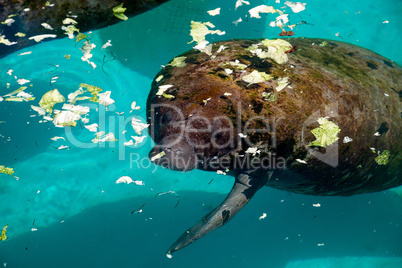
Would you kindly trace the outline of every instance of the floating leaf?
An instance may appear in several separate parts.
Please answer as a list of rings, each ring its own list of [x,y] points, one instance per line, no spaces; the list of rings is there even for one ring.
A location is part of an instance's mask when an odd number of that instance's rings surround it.
[[[266,39],[262,41],[262,44],[268,48],[268,53],[260,55],[258,56],[261,58],[270,58],[277,62],[278,64],[282,64],[288,61],[288,57],[286,53],[284,52],[288,51],[294,47],[288,42],[282,39],[280,39],[272,40]]]
[[[123,183],[129,184],[133,182],[133,180],[128,176],[124,176],[120,177],[117,181],[116,179],[116,184]]]
[[[136,101],[134,101],[131,103],[131,107],[132,111],[131,109],[130,113],[134,110],[140,110],[140,106],[138,106],[136,105]]]
[[[305,8],[306,3],[297,2],[295,3],[288,1],[287,0],[284,4],[290,7],[294,13],[298,13],[306,9]]]
[[[46,113],[45,109],[43,109],[43,108],[31,105],[31,107],[34,111],[38,112],[39,115],[45,115]]]
[[[54,34],[44,34],[42,35],[38,35],[27,38],[30,40],[36,40],[34,41],[39,42],[43,40],[43,39],[50,38],[55,38],[58,36]]]
[[[76,37],[76,42],[79,42],[87,37],[86,35],[82,33],[78,33],[78,35]]]
[[[96,64],[93,62],[89,61],[90,58],[92,58],[93,54],[91,54],[91,50],[95,48],[96,46],[95,44],[91,43],[87,40],[88,41],[85,41],[83,45],[80,49],[82,51],[83,55],[81,58],[81,60],[86,62],[91,65],[94,69],[96,68]]]
[[[19,85],[23,85],[30,82],[31,81],[23,78],[22,79],[18,79],[17,82]]]
[[[39,106],[44,109],[47,111],[45,112],[51,113],[54,105],[57,103],[60,103],[65,101],[65,98],[61,95],[57,89],[56,89],[49,91],[43,95],[39,103]]]
[[[378,165],[386,165],[388,163],[390,155],[390,151],[386,150],[384,150],[381,154],[376,157],[375,160],[376,161]]]
[[[98,94],[99,98],[99,103],[105,106],[106,107],[108,107],[108,105],[113,104],[115,101],[114,100],[110,98],[111,91],[105,91],[107,92]]]
[[[159,153],[150,158],[150,162],[151,160],[152,162],[166,155],[164,151],[163,151]]]
[[[74,92],[69,94],[68,97],[68,101],[72,104],[73,104],[77,101],[79,100],[83,100],[90,99],[90,98],[86,96],[80,97],[78,97],[78,95],[82,95],[84,92],[84,90],[80,87],[79,89]]]
[[[140,143],[142,143],[147,136],[143,135],[145,136],[131,136],[135,142],[134,146],[136,146]]]
[[[59,113],[54,117],[53,122],[56,127],[63,127],[70,126],[75,127],[76,125],[76,121],[82,118],[81,117],[79,114],[78,114],[71,111],[63,111]]]
[[[117,141],[113,133],[103,134],[106,132],[102,131],[97,133],[95,138],[91,141],[94,143],[104,142],[108,141],[109,142],[113,142]]]
[[[31,101],[35,99],[32,95],[22,91],[23,92],[19,92],[16,96],[11,96],[5,99],[5,101],[21,102],[24,101]]]
[[[217,9],[207,11],[208,14],[212,16],[215,16],[220,14],[220,12],[221,8],[215,8]]]
[[[3,96],[4,97],[8,97],[16,94],[21,92],[27,88],[26,86],[23,86],[14,91]]]
[[[99,101],[97,96],[99,92],[103,91],[103,89],[99,87],[91,85],[85,83],[81,83],[78,87],[85,88],[91,93],[93,97],[89,99],[91,100],[89,101],[97,102]],[[75,94],[77,92],[76,90]]]
[[[251,17],[257,18],[261,18],[262,17],[258,14],[261,13],[274,13],[279,12],[272,6],[261,5],[256,7],[255,7],[249,10],[250,16]]]
[[[11,97],[9,97],[3,100],[10,102],[23,102],[24,100],[24,98],[13,96]]]
[[[6,174],[8,175],[12,175],[14,173],[13,168],[9,168],[4,166],[5,165],[0,165],[0,173]]]
[[[124,176],[120,177],[117,181],[116,179],[116,184],[122,183],[126,183],[128,184],[133,183],[140,186],[142,185],[143,186],[146,184],[142,181],[134,180],[134,181],[128,176]]]
[[[309,144],[307,145],[309,146],[320,146],[325,148],[338,140],[337,134],[340,133],[341,129],[334,123],[330,121],[325,118],[319,118],[317,122],[321,125],[319,127],[314,129],[311,131],[317,139]]]
[[[239,7],[243,5],[243,4],[250,5],[250,2],[242,0],[237,0],[235,6],[235,10]]]
[[[7,239],[6,228],[7,230],[8,225],[5,225],[2,230],[1,233],[0,237],[0,241],[3,241]]]
[[[1,43],[6,45],[9,46],[17,44],[19,42],[10,42],[7,38],[6,40],[5,35],[1,35],[0,33],[0,45]]]
[[[97,123],[96,123],[89,125],[85,125],[85,129],[86,127],[89,131],[93,132],[97,132],[97,130],[99,126]]]
[[[86,106],[75,105],[64,103],[62,109],[67,110],[68,110],[77,114],[82,115],[89,113],[90,109],[90,108]]]
[[[221,35],[225,34],[225,32],[218,30],[212,30],[208,29],[208,27],[213,28],[215,27],[212,23],[208,22],[199,22],[191,21],[191,27],[190,34],[193,38],[193,39],[190,43],[194,42],[194,41],[198,44],[205,40],[205,36],[208,34],[216,34]]]
[[[133,118],[132,117],[131,124],[134,130],[138,135],[142,135],[142,130],[143,130],[148,127],[149,127],[149,124],[143,123],[138,119],[134,118]]]
[[[73,39],[74,37],[74,32],[77,32],[79,35],[79,29],[78,29],[73,25],[70,25],[66,26],[62,26],[61,28],[63,31],[64,29],[66,36],[67,34],[69,39]]]

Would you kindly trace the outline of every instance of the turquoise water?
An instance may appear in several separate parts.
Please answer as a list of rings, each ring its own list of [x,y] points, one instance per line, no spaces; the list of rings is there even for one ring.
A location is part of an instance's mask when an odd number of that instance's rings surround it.
[[[211,21],[218,29],[226,31],[226,35],[206,37],[210,42],[233,38],[274,38],[279,31],[265,26],[276,17],[272,15],[241,22],[236,28],[232,22],[245,15],[249,9],[266,1],[251,1],[251,6],[243,6],[234,12],[235,1],[173,1],[119,24],[89,33],[91,42],[96,44],[91,60],[99,67],[94,69],[81,59],[82,53],[73,40],[65,39],[41,43],[0,59],[1,96],[20,87],[14,77],[29,79],[27,92],[37,97],[34,101],[21,103],[0,102],[0,135],[0,164],[14,168],[16,177],[0,174],[0,229],[7,224],[8,239],[0,242],[0,265],[11,267],[400,267],[402,263],[402,205],[401,194],[394,190],[345,198],[306,196],[265,188],[259,191],[247,207],[225,226],[175,254],[172,260],[165,257],[165,252],[181,233],[222,201],[232,186],[232,177],[197,171],[183,173],[157,168],[145,160],[153,144],[147,134],[145,141],[135,147],[125,147],[122,143],[136,135],[127,120],[134,116],[145,123],[145,105],[151,82],[158,70],[172,58],[191,48],[189,32],[190,20]],[[307,10],[290,16],[290,23],[309,22],[295,27],[296,36],[316,37],[347,41],[370,49],[402,65],[402,55],[399,51],[402,3],[398,1],[372,1],[305,1]],[[65,97],[76,90],[81,83],[95,85],[111,93],[111,98],[116,101],[106,109],[83,101],[76,104],[91,106],[89,125],[97,122],[106,133],[113,132],[118,140],[93,147],[94,133],[78,125],[74,128],[57,128],[51,123],[38,123],[42,119],[29,106],[37,105],[44,92],[57,88]],[[115,184],[121,175],[143,181],[145,185]],[[172,195],[153,196],[165,191],[176,191],[180,197],[180,202],[176,209],[176,198]],[[221,15],[212,18],[205,12],[222,6]],[[130,114],[131,101],[136,101],[141,109]],[[100,48],[110,39],[112,44],[109,49],[115,56]],[[66,136],[66,140],[51,141],[54,136]],[[130,214],[144,204],[141,214]],[[278,8],[284,6],[273,1],[266,2]],[[70,150],[56,150],[61,145],[69,146]],[[59,77],[55,83],[49,83],[54,75]],[[18,56],[18,53],[32,51],[29,55]],[[259,220],[262,213],[267,213],[267,218]],[[6,73],[13,68],[12,77]],[[314,207],[319,202],[322,207]],[[145,162],[139,163],[137,157]]]

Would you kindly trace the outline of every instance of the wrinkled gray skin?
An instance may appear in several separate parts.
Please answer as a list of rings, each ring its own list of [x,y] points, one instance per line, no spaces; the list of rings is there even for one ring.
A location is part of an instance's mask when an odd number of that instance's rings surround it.
[[[198,161],[193,144],[191,144],[185,136],[177,135],[171,135],[163,138],[159,143],[152,151],[149,156],[151,156],[164,152],[164,156],[154,161],[157,164],[173,170],[184,171],[189,171],[196,168]]]
[[[225,170],[214,164],[223,163],[225,159],[232,163],[247,157],[246,150],[251,146],[244,143],[244,138],[239,138],[237,129],[253,117],[276,118],[275,139],[270,136],[263,137],[257,133],[249,133],[247,137],[261,148],[261,153],[255,157],[272,156],[287,160],[284,168],[276,167],[230,168],[228,175],[234,176],[235,180],[232,190],[221,204],[184,233],[168,250],[169,255],[225,224],[239,212],[263,185],[298,193],[316,195],[339,195],[343,196],[380,191],[402,184],[402,136],[401,100],[402,94],[402,69],[394,63],[366,49],[345,43],[319,39],[290,39],[291,45],[297,45],[297,50],[289,54],[289,61],[281,66],[270,60],[260,60],[245,49],[260,40],[241,40],[225,41],[214,44],[213,55],[221,45],[228,47],[213,58],[194,50],[185,53],[187,66],[181,68],[168,66],[159,72],[156,77],[163,75],[163,80],[153,82],[147,105],[150,133],[156,144],[149,155],[155,164],[174,170],[189,171],[195,168],[208,171]],[[315,139],[310,130],[318,127],[317,118],[327,116],[341,128],[338,141],[324,149],[306,145]],[[242,71],[221,64],[238,60],[248,66],[244,72],[248,74],[255,70],[273,75],[272,80],[250,85],[241,80]],[[262,93],[276,93],[277,79],[288,75],[291,86],[277,93],[277,100],[270,102],[263,99]],[[379,151],[390,151],[389,163],[380,166],[374,159]],[[229,138],[226,130],[231,127],[235,129],[234,142],[223,148],[214,146],[212,140],[223,145]],[[170,99],[155,95],[160,85],[175,85],[165,93],[175,96]],[[316,153],[325,153],[326,160],[337,160],[336,164],[319,160]],[[193,120],[202,117],[210,119],[211,124],[207,125],[201,120]],[[234,72],[228,76],[223,68],[231,68]],[[344,137],[353,137],[353,141],[348,143],[343,142]],[[324,41],[329,43],[323,47],[316,45]],[[162,152],[166,154],[159,158],[154,157]],[[370,147],[377,148],[374,154]],[[307,162],[299,163],[300,158]],[[230,96],[223,95],[230,91]],[[211,120],[217,117],[222,119]]]

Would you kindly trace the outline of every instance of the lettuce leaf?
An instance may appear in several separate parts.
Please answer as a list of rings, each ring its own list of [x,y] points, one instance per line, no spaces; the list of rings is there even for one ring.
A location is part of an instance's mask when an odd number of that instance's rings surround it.
[[[53,109],[53,107],[56,103],[60,103],[65,101],[65,99],[63,95],[61,95],[57,89],[56,89],[49,91],[43,95],[39,103],[39,106],[44,109],[45,109],[47,113],[51,113]]]
[[[330,145],[336,142],[339,138],[337,135],[341,130],[336,124],[330,121],[325,118],[319,118],[317,122],[321,125],[319,127],[314,129],[311,131],[317,139],[309,144],[307,145],[309,146],[320,146],[325,148]]]
[[[260,72],[256,70],[253,71],[253,72],[249,74],[242,77],[242,80],[250,84],[258,83],[263,82],[274,78],[270,75],[264,72]]]
[[[12,175],[14,173],[13,168],[9,168],[4,166],[5,165],[0,165],[0,173],[6,174],[8,175]]]
[[[113,8],[113,12],[114,16],[122,20],[126,20],[129,18],[123,13],[128,9],[123,7],[123,3]]]
[[[384,150],[381,154],[376,157],[375,160],[378,165],[386,165],[388,162],[389,161],[390,151],[386,150]]]

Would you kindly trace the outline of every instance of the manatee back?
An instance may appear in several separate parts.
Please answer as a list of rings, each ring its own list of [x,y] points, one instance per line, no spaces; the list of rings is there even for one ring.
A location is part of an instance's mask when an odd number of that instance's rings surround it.
[[[192,50],[183,54],[185,67],[166,66],[156,77],[164,76],[159,82],[154,80],[147,104],[169,103],[179,108],[187,116],[196,111],[210,118],[216,115],[225,115],[232,121],[234,146],[230,155],[225,157],[231,164],[231,168],[238,170],[248,168],[236,166],[242,155],[248,156],[247,149],[255,147],[259,152],[249,159],[271,159],[269,166],[259,165],[263,169],[276,169],[268,184],[269,186],[300,193],[320,195],[347,195],[377,191],[401,185],[402,140],[401,136],[402,124],[400,99],[402,90],[402,70],[398,65],[366,49],[345,43],[327,40],[295,38],[288,40],[296,49],[287,54],[289,61],[281,65],[270,59],[261,59],[250,51],[250,46],[257,44],[262,40],[239,40],[213,43],[212,57],[202,52]],[[340,129],[339,140],[325,148],[318,146],[308,146],[316,139],[311,131],[319,127],[318,118],[326,117]],[[265,81],[253,83],[243,78],[254,71],[263,72],[273,77]],[[156,93],[160,85],[171,84],[175,86],[165,92],[175,98],[156,97]],[[382,162],[378,155],[388,151],[390,156]],[[238,133],[246,134],[247,138],[239,138]],[[227,47],[223,51],[216,53],[221,46]]]

